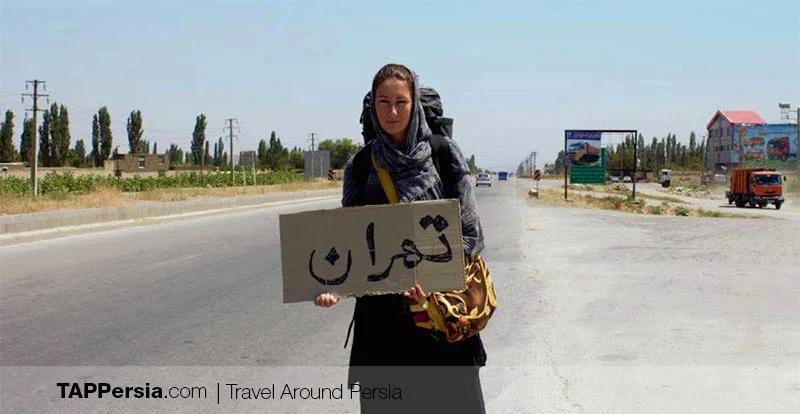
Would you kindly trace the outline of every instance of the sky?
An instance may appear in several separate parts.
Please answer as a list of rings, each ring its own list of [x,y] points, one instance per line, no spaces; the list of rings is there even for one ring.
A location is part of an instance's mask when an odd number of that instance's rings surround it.
[[[376,71],[387,62],[405,63],[441,94],[446,115],[454,118],[454,137],[466,157],[474,154],[479,167],[513,171],[531,152],[537,152],[537,167],[554,160],[564,145],[564,129],[636,129],[649,140],[672,133],[686,144],[693,130],[700,139],[716,110],[754,110],[769,122],[780,122],[779,101],[789,101],[794,109],[800,104],[800,2],[796,1],[384,1],[137,1],[3,0],[0,4],[0,110],[15,112],[15,145],[19,145],[25,108],[33,106],[30,97],[21,102],[27,80],[45,80],[50,103],[64,104],[69,111],[72,142],[82,138],[90,146],[92,116],[104,105],[111,111],[114,144],[127,152],[126,120],[133,109],[142,111],[144,138],[157,143],[161,152],[173,142],[188,150],[196,117],[205,113],[208,125],[205,137],[213,142],[225,135],[225,148],[230,151],[225,119],[238,119],[234,151],[252,150],[274,130],[286,147],[310,148],[312,131],[318,139],[348,137],[361,142],[359,118],[362,100]],[[602,144],[618,143],[622,136],[607,135]]]

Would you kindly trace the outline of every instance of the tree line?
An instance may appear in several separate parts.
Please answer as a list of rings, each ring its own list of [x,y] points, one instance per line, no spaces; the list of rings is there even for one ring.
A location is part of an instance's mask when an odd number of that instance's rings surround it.
[[[109,109],[104,105],[92,118],[91,139],[88,144],[84,138],[72,143],[68,110],[64,105],[53,103],[43,114],[38,131],[38,165],[44,167],[102,167],[103,161],[119,153],[119,146],[115,146]],[[230,165],[230,157],[225,147],[225,140],[220,136],[212,145],[206,137],[207,119],[203,113],[196,117],[189,150],[185,150],[175,143],[171,143],[165,152],[171,166],[190,165],[222,169]],[[305,150],[296,146],[290,149],[284,146],[274,129],[268,139],[260,139],[256,152],[256,168],[260,170],[303,170],[305,162]],[[4,120],[0,126],[0,162],[28,162],[33,148],[33,122],[32,118],[24,119],[19,152],[14,145],[14,113],[7,109]],[[128,153],[159,154],[158,144],[144,138],[144,123],[141,110],[130,111],[126,125]],[[323,139],[316,149],[330,151],[331,169],[343,169],[346,163],[362,146],[349,138]],[[473,173],[479,171],[473,154],[469,160],[469,166]]]

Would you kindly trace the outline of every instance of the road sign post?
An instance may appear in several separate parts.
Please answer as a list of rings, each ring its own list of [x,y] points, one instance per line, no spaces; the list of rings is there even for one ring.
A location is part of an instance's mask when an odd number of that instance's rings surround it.
[[[534,174],[534,178],[536,182],[536,197],[538,200],[540,191],[539,188],[539,182],[541,178],[541,171],[538,169],[536,169]]]

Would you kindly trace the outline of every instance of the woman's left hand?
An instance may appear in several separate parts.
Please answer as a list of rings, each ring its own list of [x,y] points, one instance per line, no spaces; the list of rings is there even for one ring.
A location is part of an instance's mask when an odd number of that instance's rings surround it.
[[[425,292],[423,290],[419,284],[415,284],[415,285],[404,293],[404,296],[418,303],[423,301],[426,296]]]

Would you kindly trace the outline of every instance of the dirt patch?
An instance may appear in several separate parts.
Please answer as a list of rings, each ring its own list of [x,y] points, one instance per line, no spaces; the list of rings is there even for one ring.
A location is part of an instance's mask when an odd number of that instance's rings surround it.
[[[99,188],[89,193],[78,195],[66,193],[52,193],[33,198],[29,196],[24,197],[10,196],[0,196],[0,215],[10,215],[74,209],[79,209],[128,206],[140,201],[172,202],[203,198],[232,197],[244,195],[257,195],[271,193],[310,190],[319,190],[341,188],[343,182],[337,181],[320,181],[316,182],[300,182],[270,185],[239,187],[207,188],[185,188],[163,189],[141,192],[123,192],[118,189],[104,188]]]
[[[90,193],[81,195],[75,195],[64,193],[55,193],[43,195],[35,198],[31,197],[0,196],[0,215],[10,215],[43,212],[61,210],[112,207],[119,207],[132,204],[136,201],[117,189],[100,188]]]
[[[725,193],[726,188],[722,186],[715,186],[711,187],[696,185],[692,185],[690,186],[673,186],[668,189],[661,190],[664,192],[680,196],[701,199],[721,199]]]

